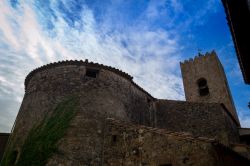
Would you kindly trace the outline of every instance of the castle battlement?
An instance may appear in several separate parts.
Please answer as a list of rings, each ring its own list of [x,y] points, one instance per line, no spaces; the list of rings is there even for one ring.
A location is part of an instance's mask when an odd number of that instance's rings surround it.
[[[188,60],[183,60],[185,61],[179,63],[182,65],[183,65],[191,63],[195,63],[200,62],[204,60],[213,56],[213,57],[217,57],[217,55],[215,51],[214,50],[210,52],[206,52],[205,54],[199,53],[198,54],[198,55],[193,58],[189,58]]]

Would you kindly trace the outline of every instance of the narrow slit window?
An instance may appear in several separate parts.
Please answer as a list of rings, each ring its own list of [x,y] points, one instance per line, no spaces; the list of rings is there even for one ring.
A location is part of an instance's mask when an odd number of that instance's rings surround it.
[[[118,140],[118,139],[117,135],[112,135],[111,139],[111,143],[112,145],[116,145],[116,144]]]
[[[113,135],[112,138],[112,139],[114,143],[117,142],[117,135]]]
[[[89,77],[96,78],[99,72],[99,70],[93,69],[87,69],[86,72],[86,76]]]

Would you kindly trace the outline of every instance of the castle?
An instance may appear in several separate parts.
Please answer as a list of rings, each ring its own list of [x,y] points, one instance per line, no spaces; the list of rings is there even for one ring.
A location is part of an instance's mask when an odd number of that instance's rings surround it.
[[[232,99],[223,68],[215,52],[213,51],[180,63],[183,79],[186,101],[179,101],[160,99],[156,99],[135,83],[130,75],[114,68],[86,61],[66,61],[49,64],[34,70],[25,79],[25,94],[2,160],[1,165],[45,165],[49,166],[56,165],[69,165],[76,166],[80,165],[147,166],[237,166],[250,165],[249,129],[242,129]]]

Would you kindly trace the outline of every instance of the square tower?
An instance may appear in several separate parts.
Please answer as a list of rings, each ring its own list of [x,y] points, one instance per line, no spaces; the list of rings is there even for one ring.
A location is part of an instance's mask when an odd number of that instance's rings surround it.
[[[197,102],[216,103],[223,103],[226,108],[239,125],[239,122],[237,114],[228,84],[225,73],[223,67],[218,58],[214,50],[210,53],[206,53],[205,55],[200,54],[193,59],[186,60],[182,63],[180,63],[183,80],[185,95],[187,101]]]

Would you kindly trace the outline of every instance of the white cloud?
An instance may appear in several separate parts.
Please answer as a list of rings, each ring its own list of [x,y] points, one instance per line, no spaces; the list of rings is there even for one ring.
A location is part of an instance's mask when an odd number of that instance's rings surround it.
[[[0,69],[0,92],[5,96],[0,96],[0,101],[6,103],[0,113],[1,120],[0,127],[0,131],[6,131],[10,129],[20,104],[20,100],[24,92],[23,82],[26,75],[34,68],[53,61],[68,59],[83,59],[87,58],[92,61],[116,67],[134,76],[135,81],[154,96],[159,98],[180,99],[184,99],[181,79],[178,73],[180,57],[178,53],[178,37],[171,38],[168,32],[162,29],[158,29],[153,31],[144,24],[136,27],[129,26],[122,30],[109,30],[109,22],[97,23],[92,10],[85,6],[80,20],[76,21],[74,27],[68,25],[63,18],[61,13],[54,10],[58,20],[53,20],[54,28],[49,32],[45,31],[41,25],[32,4],[24,3],[19,5],[19,10],[12,9],[5,1],[0,1],[1,8],[0,23],[0,44],[5,47],[0,49],[1,56]],[[3,99],[6,95],[14,100]],[[108,29],[102,29],[99,27],[105,27]],[[54,33],[53,38],[49,34]],[[10,108],[15,109],[10,111]],[[15,105],[12,107],[8,106]]]

